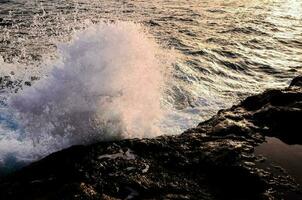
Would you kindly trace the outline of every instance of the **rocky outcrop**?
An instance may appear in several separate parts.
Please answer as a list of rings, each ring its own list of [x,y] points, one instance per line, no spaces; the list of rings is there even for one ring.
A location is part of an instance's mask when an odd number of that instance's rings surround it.
[[[301,79],[292,82],[291,87],[281,90],[270,90],[258,95],[249,97],[239,104],[229,109],[219,111],[217,115],[180,135],[174,136],[162,136],[151,139],[135,139],[107,142],[102,142],[87,146],[75,146],[49,156],[24,168],[19,171],[4,178],[0,182],[0,199],[28,199],[32,200],[39,199],[199,199],[241,199],[302,199],[300,188],[291,177],[283,170],[271,169],[275,166],[261,167],[266,158],[254,155],[254,148],[265,140],[265,136],[274,136],[290,144],[301,144],[302,95]]]

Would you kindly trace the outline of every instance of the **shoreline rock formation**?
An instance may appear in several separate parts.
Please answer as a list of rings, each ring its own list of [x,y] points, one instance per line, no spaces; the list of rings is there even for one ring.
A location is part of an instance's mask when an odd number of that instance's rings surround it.
[[[17,199],[28,199],[32,200],[45,199],[83,199],[87,200],[104,199],[192,199],[200,200],[221,199],[253,200],[258,199],[302,199],[301,188],[287,172],[277,168],[263,157],[254,153],[255,147],[264,142],[266,136],[278,138],[288,144],[302,144],[301,126],[302,114],[302,77],[297,77],[292,82],[290,87],[280,90],[269,90],[261,94],[249,97],[239,104],[228,109],[219,111],[217,115],[180,135],[170,136],[162,136],[150,139],[131,139],[119,141],[101,142],[86,146],[75,146],[50,155],[0,180],[0,199],[12,200]]]

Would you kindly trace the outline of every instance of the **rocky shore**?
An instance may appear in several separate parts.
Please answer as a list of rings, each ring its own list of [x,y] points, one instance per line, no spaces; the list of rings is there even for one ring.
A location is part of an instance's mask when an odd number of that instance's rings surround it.
[[[0,199],[9,200],[41,200],[63,200],[76,199],[80,200],[111,199],[192,199],[200,200],[221,199],[253,200],[258,199],[302,199],[301,188],[287,172],[264,157],[254,153],[257,146],[265,141],[266,136],[278,138],[288,144],[302,144],[301,126],[302,118],[302,77],[296,77],[288,88],[267,91],[261,94],[249,97],[239,104],[228,109],[219,111],[217,115],[180,135],[172,136],[162,136],[151,139],[135,139],[107,142],[101,142],[86,146],[75,146],[53,154],[22,169],[0,180]]]

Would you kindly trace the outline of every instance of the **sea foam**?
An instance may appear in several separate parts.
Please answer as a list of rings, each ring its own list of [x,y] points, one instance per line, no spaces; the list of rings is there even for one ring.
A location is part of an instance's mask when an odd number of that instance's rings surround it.
[[[161,49],[141,25],[128,22],[116,22],[92,25],[86,29],[75,34],[70,42],[58,45],[59,59],[50,67],[51,69],[47,75],[34,83],[32,87],[28,87],[14,95],[10,96],[7,102],[7,106],[1,110],[3,116],[1,122],[0,139],[0,162],[5,160],[8,155],[12,155],[21,160],[33,160],[75,144],[85,144],[102,140],[141,137],[152,137],[160,134],[159,123],[163,115],[161,107],[162,88],[164,81],[163,72],[167,63],[162,60]],[[8,126],[13,121],[13,128]]]

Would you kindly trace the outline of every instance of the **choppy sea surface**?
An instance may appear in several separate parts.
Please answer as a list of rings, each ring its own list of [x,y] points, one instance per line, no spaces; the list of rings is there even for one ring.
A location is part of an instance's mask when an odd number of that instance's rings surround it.
[[[226,1],[220,0],[161,0],[149,1],[135,0],[111,1],[107,0],[47,1],[0,0],[0,76],[10,75],[13,80],[30,80],[32,76],[40,78],[30,87],[26,87],[16,94],[11,90],[1,89],[0,126],[0,166],[9,166],[19,162],[29,162],[70,145],[87,143],[106,139],[136,137],[151,137],[163,134],[178,134],[185,129],[196,125],[201,121],[210,117],[220,109],[228,107],[249,95],[271,88],[285,87],[292,78],[302,72],[302,0],[230,0]]]

